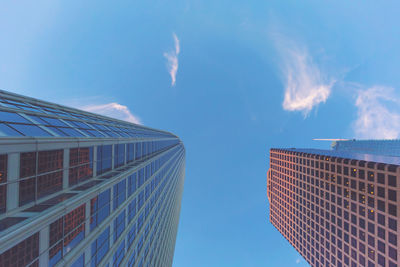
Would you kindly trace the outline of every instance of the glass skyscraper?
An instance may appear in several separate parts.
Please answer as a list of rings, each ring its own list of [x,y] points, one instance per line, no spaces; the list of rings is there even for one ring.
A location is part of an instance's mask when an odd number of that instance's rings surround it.
[[[277,229],[304,258],[312,266],[386,266],[391,267],[400,266],[400,250],[399,246],[400,238],[399,222],[400,210],[400,161],[399,148],[400,141],[396,140],[380,141],[368,140],[362,141],[351,140],[334,142],[331,150],[309,149],[270,149],[270,166],[267,176],[267,193],[270,205],[270,221]]]
[[[171,133],[154,129],[2,91],[0,91],[0,266],[168,266],[172,263],[179,218],[185,171],[185,149],[179,138]]]

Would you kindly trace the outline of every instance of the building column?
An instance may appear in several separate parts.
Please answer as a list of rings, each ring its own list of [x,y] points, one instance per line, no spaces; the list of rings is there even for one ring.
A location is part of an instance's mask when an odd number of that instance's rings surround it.
[[[89,235],[90,231],[90,226],[91,206],[91,202],[90,200],[86,202],[85,209],[86,218],[85,219],[85,238]],[[89,244],[84,250],[84,256],[85,266],[89,266],[91,259],[91,244]]]
[[[7,195],[6,206],[7,212],[11,211],[19,206],[19,183],[18,183],[20,167],[20,160],[19,153],[10,153],[8,154],[7,165],[7,179],[8,183],[7,188]]]
[[[39,235],[39,266],[43,267],[47,267],[49,262],[49,227],[48,225],[46,226],[40,230]]]
[[[94,146],[93,149],[93,177],[94,179],[97,175],[97,146]]]
[[[112,146],[111,163],[112,167],[111,165],[111,169],[114,169],[114,164],[115,160],[114,162],[115,152],[115,145],[113,144],[114,145],[110,145]]]
[[[127,162],[127,148],[128,144],[124,144],[125,153],[124,154],[124,166]]]
[[[64,150],[63,159],[63,189],[67,189],[69,186],[69,168],[70,154],[70,150],[69,148],[65,148]]]

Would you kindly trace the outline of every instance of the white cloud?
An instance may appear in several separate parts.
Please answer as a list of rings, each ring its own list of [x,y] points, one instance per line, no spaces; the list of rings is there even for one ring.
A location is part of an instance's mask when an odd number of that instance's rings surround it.
[[[374,139],[392,139],[399,138],[400,134],[400,110],[399,106],[400,102],[400,98],[395,93],[392,87],[376,86],[365,90],[359,90],[355,105],[358,109],[357,116],[357,120],[353,123],[353,128],[357,138]]]
[[[297,263],[295,264],[299,264],[301,261],[300,257],[299,259],[298,257],[295,262]]]
[[[301,50],[296,48],[286,48],[284,52],[284,68],[283,68],[286,81],[286,85],[283,104],[282,105],[285,110],[292,111],[301,111],[306,117],[313,108],[322,102],[326,102],[331,92],[331,89],[335,82],[333,80],[329,81],[321,72],[317,65],[313,61],[310,55],[306,51],[305,49]]]
[[[171,86],[174,86],[176,82],[176,77],[178,69],[179,64],[178,63],[178,56],[180,52],[180,42],[178,38],[175,33],[173,33],[174,45],[175,46],[173,51],[163,53],[164,56],[167,60],[167,68],[169,73],[171,77]]]
[[[95,113],[126,121],[138,124],[141,124],[140,120],[137,116],[132,114],[128,107],[114,102],[115,103],[111,103],[96,105],[90,105],[79,108],[86,111]]]

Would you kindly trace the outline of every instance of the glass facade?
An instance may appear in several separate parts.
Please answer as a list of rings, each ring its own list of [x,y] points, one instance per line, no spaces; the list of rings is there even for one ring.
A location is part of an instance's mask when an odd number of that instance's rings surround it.
[[[184,178],[185,152],[182,142],[175,136],[169,133],[84,112],[0,91],[0,149],[0,257],[0,266],[6,266],[18,256],[18,266],[99,266],[171,266]]]

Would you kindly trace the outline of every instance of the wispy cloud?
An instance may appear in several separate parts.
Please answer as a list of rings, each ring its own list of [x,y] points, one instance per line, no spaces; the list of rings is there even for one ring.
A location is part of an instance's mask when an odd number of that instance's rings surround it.
[[[300,257],[299,259],[298,257],[295,262],[297,263],[295,264],[299,264],[301,261]]]
[[[359,90],[357,96],[355,104],[358,110],[357,114],[357,118],[353,125],[353,128],[357,138],[376,139],[392,139],[400,137],[400,97],[396,95],[394,89],[390,87],[376,86],[365,90]]]
[[[324,76],[309,54],[306,49],[301,49],[294,47],[283,48],[284,58],[283,70],[286,81],[286,85],[283,104],[282,105],[285,110],[292,111],[301,111],[306,117],[313,108],[322,102],[326,102],[331,92],[332,87],[336,81],[330,80]]]
[[[174,33],[173,32],[174,46],[174,50],[170,51],[171,52],[166,52],[162,55],[167,59],[167,68],[169,73],[171,77],[171,86],[174,86],[176,82],[176,77],[178,69],[179,64],[178,63],[178,56],[180,52],[180,42],[176,34]]]
[[[141,124],[140,120],[137,116],[132,114],[128,107],[114,102],[114,103],[101,104],[97,105],[91,105],[85,106],[80,108],[86,111],[95,113],[126,121],[138,124]]]

